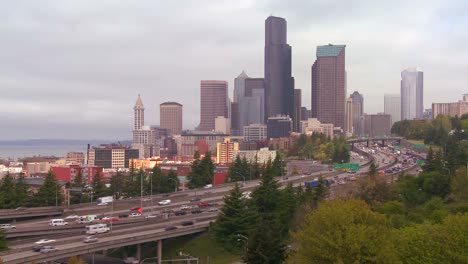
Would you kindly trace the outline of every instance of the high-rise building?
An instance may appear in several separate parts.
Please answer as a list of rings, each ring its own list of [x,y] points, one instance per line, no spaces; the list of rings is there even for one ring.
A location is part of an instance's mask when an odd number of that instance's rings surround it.
[[[138,97],[133,109],[134,109],[134,126],[133,130],[137,130],[141,129],[144,125],[144,111],[145,109],[142,101],[140,95],[138,95]]]
[[[356,91],[349,96],[352,98],[353,108],[352,110],[353,114],[352,120],[353,128],[353,133],[356,135],[362,135],[363,133],[363,101],[364,103],[363,95]]]
[[[100,166],[104,168],[129,168],[129,160],[139,158],[139,149],[131,149],[125,146],[119,145],[111,145],[103,145],[90,149],[88,155],[88,159],[89,165],[94,166]]]
[[[249,77],[243,70],[240,75],[234,79],[234,83],[233,100],[234,103],[239,102],[239,99],[244,96],[245,96],[245,79],[249,78]]]
[[[391,127],[391,116],[388,114],[383,114],[382,113],[378,114],[364,115],[364,133],[369,137],[378,137],[390,135]]]
[[[464,101],[457,101],[459,102],[445,103],[432,103],[432,113],[434,118],[437,118],[438,115],[446,115],[454,117],[456,116],[460,117],[463,115],[468,113],[468,102]]]
[[[243,133],[245,140],[249,142],[254,141],[262,141],[267,139],[267,126],[263,124],[251,124],[243,127]]]
[[[181,133],[182,129],[182,112],[183,106],[180,104],[176,102],[167,102],[160,104],[160,127],[168,129],[171,134],[177,135]]]
[[[384,112],[385,114],[389,114],[391,117],[391,125],[401,120],[401,96],[397,94],[384,94]]]
[[[334,128],[333,124],[328,124],[322,123],[315,118],[309,118],[305,121],[301,121],[301,125],[302,133],[307,135],[311,135],[314,133],[319,133],[323,134],[328,137],[328,138],[333,139],[334,135],[334,131],[333,133]]]
[[[403,120],[422,119],[424,107],[423,106],[423,72],[418,68],[410,68],[405,70],[401,74],[401,119]]]
[[[237,136],[241,135],[241,131],[239,123],[239,118],[240,120],[239,114],[240,116],[239,103],[237,102],[232,102],[231,105],[231,135],[233,135]]]
[[[354,133],[353,126],[353,102],[352,97],[348,97],[346,100],[345,113],[346,111],[345,127],[345,131],[347,135],[351,135]]]
[[[235,159],[234,153],[238,151],[239,151],[239,142],[232,141],[228,138],[227,138],[222,142],[217,143],[217,152],[216,161],[218,164],[222,164],[231,163],[233,160],[233,156]]]
[[[291,47],[287,43],[287,23],[284,18],[269,16],[265,22],[265,49],[264,66],[265,88],[265,119],[279,115],[288,115],[292,118],[294,111],[294,80],[291,74]]]
[[[301,116],[302,100],[301,89],[294,89],[294,106],[293,125],[293,131],[296,132],[300,132],[301,128],[300,127],[300,123],[302,118]]]
[[[230,134],[230,127],[231,123],[230,119],[223,116],[219,116],[215,118],[215,132],[226,134]]]
[[[267,121],[267,135],[269,139],[274,138],[290,137],[289,136],[289,135],[292,130],[292,119],[288,116],[278,116],[274,117],[269,117]]]
[[[245,86],[244,95],[239,98],[239,128],[242,130],[243,127],[251,124],[260,123],[264,123],[264,107],[265,99],[264,78],[245,78]]]
[[[221,116],[228,117],[228,109],[227,105],[228,101],[228,84],[226,81],[212,80],[202,80],[200,89],[201,93],[200,100],[200,127],[199,127],[201,131],[211,131],[215,129],[215,117]]]
[[[345,45],[335,45],[329,44],[327,45],[317,47],[317,58],[312,67],[312,98],[311,103],[312,117],[316,118],[323,123],[332,123],[336,127],[345,128],[345,110],[346,88],[345,57]]]

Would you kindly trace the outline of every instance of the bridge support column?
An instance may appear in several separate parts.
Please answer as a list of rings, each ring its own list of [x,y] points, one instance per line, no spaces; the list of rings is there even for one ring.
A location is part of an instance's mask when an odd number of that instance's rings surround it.
[[[162,240],[158,240],[157,243],[157,250],[158,264],[161,264],[162,262]]]
[[[137,244],[136,258],[140,261],[142,260],[141,249],[141,245],[143,244]]]

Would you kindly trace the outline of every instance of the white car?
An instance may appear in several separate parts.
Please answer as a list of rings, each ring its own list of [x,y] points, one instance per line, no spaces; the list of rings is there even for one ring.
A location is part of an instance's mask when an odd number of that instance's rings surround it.
[[[131,217],[138,217],[142,215],[139,213],[133,212],[128,216]]]
[[[0,229],[15,229],[16,227],[15,225],[7,224],[0,224]]]
[[[102,203],[98,203],[97,206],[105,206],[109,204],[105,202],[100,202]]]
[[[212,188],[214,186],[212,184],[208,184],[206,185],[202,188],[207,189]]]
[[[161,200],[161,201],[157,203],[160,205],[167,205],[171,203],[171,200]]]
[[[34,243],[37,244],[45,244],[54,242],[57,240],[51,239],[42,239]]]
[[[155,214],[149,214],[151,215],[146,215],[145,218],[146,219],[158,218],[162,216],[161,215]]]
[[[64,218],[67,219],[76,219],[80,217],[77,215],[70,215]]]
[[[191,210],[192,208],[192,206],[186,205],[182,205],[180,208],[180,210]]]
[[[106,216],[101,219],[102,220],[104,221],[112,219],[114,217]]]

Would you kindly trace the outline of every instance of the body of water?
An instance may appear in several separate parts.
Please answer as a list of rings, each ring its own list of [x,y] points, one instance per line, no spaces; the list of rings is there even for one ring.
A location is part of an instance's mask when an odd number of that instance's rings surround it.
[[[53,155],[59,157],[63,157],[67,154],[65,153],[74,151],[79,152],[86,152],[87,146],[86,144],[49,144],[51,145],[43,144],[5,144],[7,145],[0,144],[0,158],[10,158],[15,160],[18,158],[34,156],[49,156]]]

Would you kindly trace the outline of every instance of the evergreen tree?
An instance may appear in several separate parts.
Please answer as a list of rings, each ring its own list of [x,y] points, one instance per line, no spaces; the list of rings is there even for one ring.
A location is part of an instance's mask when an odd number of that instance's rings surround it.
[[[80,188],[84,186],[82,172],[81,174],[81,170],[80,169],[78,173],[75,177],[72,185],[74,187],[80,187]]]
[[[136,177],[135,178],[135,184],[133,185],[134,189],[133,192],[139,196],[144,195],[144,188],[146,185],[146,176],[147,176],[143,168],[140,168],[137,173]]]
[[[283,161],[281,157],[281,155],[279,151],[276,151],[276,156],[272,163],[272,170],[273,176],[281,176],[283,173]]]
[[[375,180],[375,178],[377,174],[377,169],[375,163],[376,162],[372,162],[369,168],[369,176],[371,180]]]
[[[101,172],[97,171],[96,172],[93,178],[92,185],[93,196],[93,200],[94,202],[97,198],[102,197],[108,194],[107,189],[104,183],[100,173]]]
[[[247,206],[246,199],[242,199],[242,193],[237,182],[229,194],[224,197],[224,204],[213,227],[214,235],[215,239],[226,249],[230,251],[238,251],[241,247],[243,243],[239,243],[239,240],[243,241],[243,237],[247,237],[254,225],[255,221],[253,213]]]
[[[126,197],[135,197],[139,196],[139,186],[137,186],[136,177],[137,177],[137,173],[133,161],[130,165],[129,170],[129,174],[127,178],[126,176],[125,187],[125,191]]]
[[[180,183],[179,179],[178,179],[176,171],[172,170],[170,170],[167,175],[166,185],[168,188],[168,192],[172,192],[176,190],[178,190]]]
[[[16,181],[14,191],[15,189],[15,194],[16,206],[25,206],[28,204],[29,200],[29,186],[26,184],[23,173],[21,173]]]
[[[241,172],[242,170],[242,166],[243,166],[241,158],[238,155],[228,170],[228,178],[230,182],[237,182],[242,180]]]
[[[0,252],[7,250],[8,248],[7,240],[5,235],[3,229],[0,229]],[[0,262],[1,264],[1,260],[0,258]]]
[[[204,158],[200,160],[196,157],[198,157],[197,153],[191,167],[191,171],[188,176],[189,182],[189,188],[196,188],[204,186],[213,182],[214,175],[214,171],[215,167],[211,159],[211,153],[207,152]]]
[[[318,185],[310,191],[312,191],[312,198],[313,206],[315,207],[317,206],[319,202],[323,201],[328,195],[329,191],[327,186],[325,186],[322,176],[320,176],[318,180]]]
[[[58,205],[62,204],[63,199],[63,195],[60,186],[56,180],[54,175],[50,169],[46,177],[45,177],[43,185],[40,188],[38,192],[34,195],[34,199],[36,206],[51,206]]]
[[[281,195],[278,183],[273,177],[273,169],[270,160],[266,166],[264,175],[262,176],[261,185],[253,191],[252,196],[254,209],[257,213],[256,228],[248,235],[246,251],[243,257],[243,261],[247,263],[272,263],[283,263],[285,256],[285,234],[288,227],[283,224],[280,219],[281,211]]]
[[[429,147],[428,154],[427,152],[425,163],[423,167],[423,170],[427,172],[435,169],[434,162],[434,152],[432,147]]]
[[[112,191],[113,197],[114,195],[116,199],[118,199],[123,196],[125,187],[125,179],[122,173],[123,172],[117,171],[117,173],[111,177],[110,184],[111,184],[110,188]]]
[[[1,181],[0,188],[0,207],[3,209],[11,209],[17,207],[16,199],[15,186],[14,180],[12,176],[7,172],[7,173]]]

